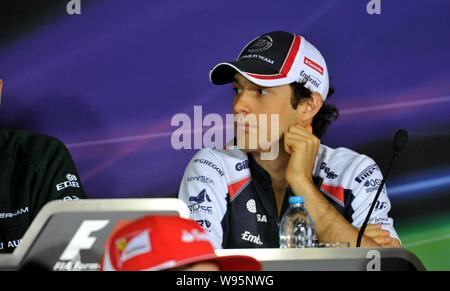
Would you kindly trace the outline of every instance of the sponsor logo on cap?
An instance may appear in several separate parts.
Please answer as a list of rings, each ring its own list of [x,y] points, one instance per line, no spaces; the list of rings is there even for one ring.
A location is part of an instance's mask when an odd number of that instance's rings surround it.
[[[130,259],[143,254],[151,252],[151,244],[149,230],[145,230],[134,236],[123,237],[116,240],[115,243],[116,250],[118,251],[118,256],[119,262],[122,264]]]
[[[322,68],[319,64],[318,64],[312,60],[305,56],[304,58],[304,62],[306,65],[320,73],[322,76],[324,72],[323,66]]]
[[[206,234],[201,232],[196,229],[190,230],[192,231],[184,230],[182,232],[181,241],[187,243],[191,243],[195,241],[209,241],[209,240]]]
[[[243,59],[259,59],[265,62],[269,63],[273,65],[274,64],[274,60],[271,59],[261,55],[257,54],[249,54],[245,55],[242,55],[239,59],[239,61]]]
[[[321,81],[317,78],[315,76],[306,74],[304,70],[302,70],[300,74],[304,81],[306,81],[310,83],[317,88],[321,85]]]
[[[264,51],[268,49],[272,46],[273,42],[273,40],[270,36],[266,35],[265,35],[263,36],[262,36],[249,45],[247,49],[248,52],[259,52]]]

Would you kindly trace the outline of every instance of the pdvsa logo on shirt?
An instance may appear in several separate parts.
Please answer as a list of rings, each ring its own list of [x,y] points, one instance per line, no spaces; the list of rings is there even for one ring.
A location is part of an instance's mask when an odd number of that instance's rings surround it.
[[[256,214],[257,222],[263,222],[267,223],[267,219],[266,215],[262,214],[262,215],[257,213],[256,203],[254,199],[249,199],[246,204],[247,209],[250,213],[255,214]]]
[[[57,184],[56,187],[57,191],[61,191],[62,190],[70,187],[75,188],[80,188],[80,186],[78,182],[76,181],[78,180],[76,176],[69,173],[66,176],[67,181]]]

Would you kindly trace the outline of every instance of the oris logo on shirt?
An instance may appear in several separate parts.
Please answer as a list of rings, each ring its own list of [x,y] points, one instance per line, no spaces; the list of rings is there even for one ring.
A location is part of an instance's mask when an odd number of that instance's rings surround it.
[[[78,181],[77,183],[77,178],[76,176],[71,174],[67,174],[66,177],[67,181],[64,182],[56,185],[57,192],[70,187],[75,188],[80,188]]]

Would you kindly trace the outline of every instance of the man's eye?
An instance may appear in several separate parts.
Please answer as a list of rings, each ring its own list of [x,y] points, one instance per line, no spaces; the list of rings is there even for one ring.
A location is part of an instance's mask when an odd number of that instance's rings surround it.
[[[240,94],[242,91],[242,89],[234,87],[232,89],[235,94]]]
[[[265,95],[269,93],[267,90],[263,89],[257,89],[257,94],[260,95]]]

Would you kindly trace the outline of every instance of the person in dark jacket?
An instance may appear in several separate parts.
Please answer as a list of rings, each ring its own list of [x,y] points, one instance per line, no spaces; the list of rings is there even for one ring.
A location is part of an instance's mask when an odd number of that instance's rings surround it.
[[[24,131],[4,128],[0,128],[0,253],[10,253],[21,243],[21,239],[33,220],[44,205],[53,200],[77,200],[87,197],[80,182],[78,171],[69,152],[62,142],[52,137],[31,133]],[[0,79],[0,101],[1,97],[2,82]]]

